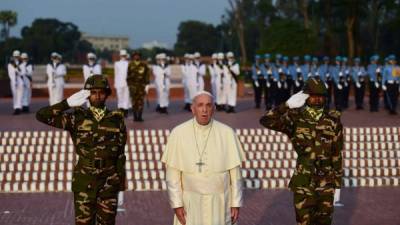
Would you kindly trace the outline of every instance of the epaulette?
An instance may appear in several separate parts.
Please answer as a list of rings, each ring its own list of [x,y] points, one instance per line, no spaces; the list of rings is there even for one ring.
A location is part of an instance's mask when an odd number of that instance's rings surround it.
[[[340,119],[341,115],[341,112],[337,110],[331,109],[333,110],[329,110],[328,113],[328,115],[336,119]]]
[[[122,118],[124,118],[124,111],[119,109],[115,110],[114,110],[109,113],[110,116],[118,116]]]

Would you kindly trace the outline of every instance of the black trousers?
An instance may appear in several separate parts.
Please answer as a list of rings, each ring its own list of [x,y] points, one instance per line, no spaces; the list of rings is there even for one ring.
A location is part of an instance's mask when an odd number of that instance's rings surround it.
[[[365,83],[363,82],[362,81],[361,86],[359,89],[356,85],[356,83],[354,83],[355,97],[355,101],[357,109],[359,109],[363,108],[364,103],[365,89]]]
[[[276,82],[272,80],[270,80],[268,81],[269,85],[268,84],[266,85],[265,98],[266,108],[269,109],[270,109],[275,105],[276,101]]]
[[[339,111],[342,111],[343,107],[343,102],[344,90],[344,86],[345,85],[341,84],[342,86],[342,90],[338,89],[337,85],[335,85],[334,90],[334,101],[335,109]]]
[[[377,88],[375,85],[375,82],[369,82],[369,97],[370,111],[373,112],[377,112],[379,108],[379,97],[381,90],[380,84]]]
[[[386,92],[389,110],[392,113],[396,112],[397,108],[398,99],[399,93],[399,83],[395,83],[391,84],[390,83],[386,83],[387,90]]]
[[[264,79],[257,79],[258,85],[257,87],[256,84],[253,80],[253,87],[255,95],[254,94],[255,99],[255,103],[257,108],[260,107],[261,103],[261,101],[263,93],[264,93],[265,103],[266,101],[266,80]]]

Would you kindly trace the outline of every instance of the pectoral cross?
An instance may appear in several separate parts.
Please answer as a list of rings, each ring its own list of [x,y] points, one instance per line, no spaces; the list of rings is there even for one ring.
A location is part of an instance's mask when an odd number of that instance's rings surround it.
[[[203,160],[201,159],[200,158],[199,162],[196,163],[196,164],[199,168],[198,168],[200,173],[201,171],[202,173],[202,168],[201,167],[205,165],[205,163],[201,161]]]

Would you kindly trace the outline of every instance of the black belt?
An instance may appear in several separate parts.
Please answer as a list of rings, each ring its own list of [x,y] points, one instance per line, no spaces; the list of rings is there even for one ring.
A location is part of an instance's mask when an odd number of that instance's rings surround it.
[[[78,163],[82,165],[83,166],[90,167],[96,169],[102,169],[117,165],[116,164],[116,160],[97,159],[94,159],[80,158]]]

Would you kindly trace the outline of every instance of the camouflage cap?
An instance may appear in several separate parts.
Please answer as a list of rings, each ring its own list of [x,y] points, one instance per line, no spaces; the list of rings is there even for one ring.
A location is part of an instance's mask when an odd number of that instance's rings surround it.
[[[309,78],[311,79],[308,79],[303,89],[304,93],[311,95],[322,95],[327,96],[328,93],[325,84],[319,79],[313,78]]]
[[[111,92],[111,89],[109,83],[107,79],[104,75],[92,75],[94,76],[90,76],[86,81],[84,85],[84,89],[90,90],[91,89],[105,89],[108,94],[112,93]]]

